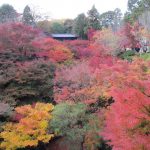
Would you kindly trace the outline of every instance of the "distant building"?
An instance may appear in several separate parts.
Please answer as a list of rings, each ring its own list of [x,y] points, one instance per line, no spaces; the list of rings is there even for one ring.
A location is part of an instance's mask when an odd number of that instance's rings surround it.
[[[51,37],[57,40],[62,40],[60,41],[67,40],[75,40],[79,37],[73,34],[51,34]]]

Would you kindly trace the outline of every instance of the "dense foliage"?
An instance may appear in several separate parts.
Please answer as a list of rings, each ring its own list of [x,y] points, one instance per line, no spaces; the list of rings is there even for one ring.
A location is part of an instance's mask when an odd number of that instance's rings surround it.
[[[17,123],[7,123],[7,124],[3,126],[4,131],[0,133],[0,138],[4,139],[0,145],[0,148],[3,149],[11,150],[12,149],[23,148],[28,147],[37,146],[40,141],[46,143],[50,141],[53,136],[53,134],[49,134],[47,133],[48,123],[48,119],[49,121],[52,117],[50,113],[53,109],[54,106],[52,104],[36,103],[36,104],[32,106],[30,105],[26,105],[19,107],[15,108],[17,114],[15,115],[20,115],[20,117]],[[13,139],[13,143],[12,141]]]
[[[17,12],[10,5],[3,5],[0,9],[0,14],[4,12],[0,19],[0,118],[0,149],[5,150],[46,150],[50,149],[57,150],[144,150],[150,150],[150,57],[149,53],[150,47],[150,33],[147,27],[143,26],[135,21],[149,3],[147,0],[129,0],[128,5],[128,11],[124,19],[127,22],[122,22],[121,13],[120,8],[100,14],[94,5],[87,15],[79,14],[75,20],[70,19],[49,21],[47,20],[36,22],[35,16],[29,6],[25,6],[23,16],[19,16]],[[49,36],[50,32],[57,33],[75,33],[80,37],[76,40],[58,41]],[[6,20],[2,20],[4,16]]]
[[[70,150],[74,149],[79,145],[75,146],[77,145],[72,146],[68,144],[69,140],[71,145],[71,143],[72,141],[77,142],[77,140],[79,144],[84,143],[84,147],[89,150],[94,149],[96,150],[100,145],[100,138],[98,135],[98,133],[102,126],[102,123],[100,123],[100,119],[94,114],[89,114],[87,111],[86,105],[81,103],[74,104],[68,103],[62,103],[57,105],[52,113],[53,117],[51,121],[50,122],[50,129],[54,131],[55,135],[60,136],[65,136]],[[62,119],[63,117],[63,121]],[[85,140],[84,138],[85,136]]]
[[[107,115],[106,120],[106,127],[104,132],[104,136],[108,139],[111,139],[111,145],[113,145],[113,149],[115,149],[126,150],[126,149],[130,150],[139,149],[137,150],[143,149],[148,150],[150,147],[149,141],[150,137],[149,133],[150,131],[150,116],[149,118],[150,110],[150,101],[149,97],[138,90],[133,88],[124,88],[124,90],[120,89],[113,89],[111,93],[111,94],[115,100],[115,103],[111,106],[110,110]]]
[[[12,8],[14,7],[8,4],[3,4],[0,8],[0,23],[11,22],[15,22],[17,19],[18,14],[14,8]]]
[[[41,57],[44,57],[51,60],[51,61],[60,63],[71,59],[73,55],[71,52],[71,50],[62,44],[62,43],[51,38],[41,38],[43,39],[39,39],[33,42],[33,46],[40,49],[41,51],[37,54]]]
[[[19,103],[30,103],[36,100],[36,99],[40,99],[43,101],[49,101],[53,99],[53,79],[52,81],[54,74],[54,66],[50,63],[48,63],[44,61],[35,61],[27,63],[26,63],[22,65],[18,65],[15,69],[14,72],[12,72],[6,76],[8,74],[2,74],[2,77],[4,77],[1,83],[1,93],[2,91],[1,97],[2,101],[6,101],[12,104]],[[9,68],[12,69],[14,68]]]

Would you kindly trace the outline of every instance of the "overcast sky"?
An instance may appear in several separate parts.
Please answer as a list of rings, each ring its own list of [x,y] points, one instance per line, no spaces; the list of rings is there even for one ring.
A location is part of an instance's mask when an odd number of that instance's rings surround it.
[[[47,13],[52,18],[60,19],[69,18],[74,18],[79,14],[83,12],[85,13],[90,9],[94,3],[96,7],[100,13],[102,13],[109,10],[114,10],[115,8],[119,8],[123,11],[121,12],[125,12],[127,8],[127,1],[129,0],[0,0],[0,5],[5,4],[7,3],[12,5],[19,13],[23,13],[22,12],[24,8],[27,4],[32,5],[33,5],[39,9],[42,13]]]

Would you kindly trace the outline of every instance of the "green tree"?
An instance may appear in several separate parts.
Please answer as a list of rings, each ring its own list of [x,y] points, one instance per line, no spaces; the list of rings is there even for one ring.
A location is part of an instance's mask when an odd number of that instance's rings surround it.
[[[88,11],[87,15],[88,13],[88,18],[87,16],[88,20],[88,28],[93,28],[91,29],[99,30],[101,28],[100,23],[100,15],[98,11],[95,7],[94,4],[92,8],[92,9]]]
[[[13,8],[14,7],[8,4],[5,4],[1,6],[0,9],[0,23],[11,22],[15,22],[17,19],[18,14],[17,13],[15,9]]]
[[[114,23],[115,14],[114,11],[108,11],[100,15],[100,20],[101,26],[105,28],[112,27]]]
[[[80,150],[82,149],[78,146],[80,145],[84,145],[84,147],[88,150],[93,150],[91,149],[97,150],[101,143],[99,133],[102,127],[102,123],[100,119],[96,114],[91,114],[87,112],[87,107],[85,104],[81,103],[72,104],[70,103],[61,103],[57,105],[56,105],[53,112],[52,113],[53,118],[52,119],[49,123],[49,132],[55,133],[55,136],[62,137],[66,138],[63,144],[66,144],[68,148],[65,149],[74,150]]]
[[[55,34],[60,33],[64,33],[65,31],[63,24],[60,22],[53,22],[51,26],[51,32],[53,33],[57,33]]]
[[[142,11],[149,10],[150,10],[150,0],[139,0],[138,7],[139,5],[139,7]]]
[[[49,34],[56,33],[72,33],[73,30],[74,20],[70,19],[65,19],[67,20],[54,20],[50,21],[46,20],[40,21],[37,22],[37,26],[45,32]]]
[[[34,26],[32,25],[35,25],[35,21],[30,8],[28,5],[24,8],[23,16],[22,20],[24,24],[30,25]]]
[[[120,28],[122,21],[122,14],[121,9],[117,8],[114,10],[114,23],[113,30],[115,31],[119,28]]]
[[[44,32],[49,34],[50,32],[51,34],[51,22],[47,20],[42,20],[44,21],[38,21],[37,23],[37,27],[44,31]]]
[[[125,15],[124,19],[126,22],[130,22],[130,23],[134,24],[134,23],[139,17],[140,16],[147,10],[150,10],[150,1],[148,0],[128,0],[128,10]]]
[[[139,5],[141,0],[128,0],[128,10],[132,12],[134,9],[138,8]]]
[[[114,11],[110,11],[104,12],[104,13],[100,15],[100,22],[102,27],[105,28],[112,28],[115,32],[120,26],[122,18],[122,14],[120,9],[118,8],[117,7]]]
[[[150,1],[148,0],[142,0],[143,5],[144,3],[145,8],[150,8]]]
[[[54,118],[50,121],[50,129],[52,129],[56,135],[61,136],[68,136],[66,137],[74,139],[77,138],[82,138],[82,137],[85,133],[86,132],[86,128],[85,127],[88,122],[88,118],[86,114],[86,105],[81,103],[75,104],[62,103],[57,105],[56,106],[52,115],[53,115]],[[79,126],[82,125],[81,127]]]
[[[81,14],[79,14],[76,18],[75,17],[73,30],[80,38],[85,39],[87,38],[86,32],[87,26],[87,19],[84,13]]]
[[[65,33],[72,33],[73,28],[74,20],[70,19],[66,19],[64,22]]]

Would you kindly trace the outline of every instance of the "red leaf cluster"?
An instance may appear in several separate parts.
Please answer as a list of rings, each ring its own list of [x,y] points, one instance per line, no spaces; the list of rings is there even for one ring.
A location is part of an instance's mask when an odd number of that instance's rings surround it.
[[[33,52],[32,43],[32,41],[36,39],[36,37],[38,37],[40,36],[40,32],[36,29],[33,28],[29,26],[26,26],[20,23],[11,23],[7,24],[1,24],[0,27],[0,51],[10,51],[20,54],[24,54],[22,55]]]
[[[88,59],[94,56],[101,56],[106,50],[106,48],[104,46],[100,45],[93,44],[93,43],[87,40],[76,40],[72,41],[66,41],[64,42],[66,46],[70,48],[74,55],[74,58],[77,59],[85,59],[89,58]]]
[[[150,120],[149,112],[150,108],[150,98],[145,95],[138,90],[137,89],[125,87],[124,89],[113,89],[111,92],[112,97],[115,99],[115,103],[111,106],[110,110],[107,114],[106,121],[106,126],[103,135],[105,138],[111,140],[110,144],[113,145],[113,149],[116,150],[134,150],[134,149],[138,150],[142,149],[149,150],[150,148],[150,140],[149,142],[150,136],[149,134]]]
[[[37,39],[39,40],[35,41],[32,43],[35,47],[40,49],[41,50],[38,55],[41,57],[44,57],[42,56],[46,57],[55,62],[59,62],[57,63],[63,62],[72,58],[72,54],[69,48],[68,48],[60,42],[51,38],[40,38],[42,39]]]
[[[133,25],[132,25],[128,23],[127,22],[119,32],[119,34],[123,37],[121,43],[122,47],[129,48],[139,48],[141,47],[140,42],[139,36],[140,36],[139,34],[142,29],[138,23],[136,23]]]

